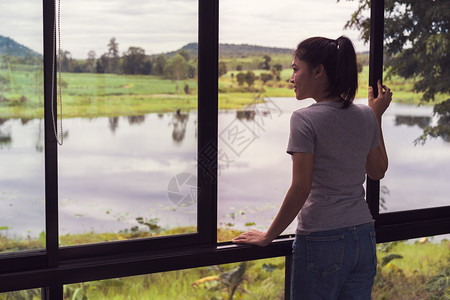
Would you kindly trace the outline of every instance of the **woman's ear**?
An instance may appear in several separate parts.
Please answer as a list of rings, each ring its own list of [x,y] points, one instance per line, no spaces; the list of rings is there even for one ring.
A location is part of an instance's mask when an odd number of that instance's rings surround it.
[[[318,79],[324,76],[325,72],[325,70],[323,64],[321,64],[317,66],[313,69],[313,75],[315,79]]]

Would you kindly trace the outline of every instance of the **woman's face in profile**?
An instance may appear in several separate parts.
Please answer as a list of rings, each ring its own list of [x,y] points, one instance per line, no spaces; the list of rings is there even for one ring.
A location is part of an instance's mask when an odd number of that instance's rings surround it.
[[[297,100],[302,100],[308,98],[314,98],[314,83],[312,75],[308,64],[294,56],[292,67],[293,71],[292,75],[290,79],[290,83],[293,84],[295,94]]]

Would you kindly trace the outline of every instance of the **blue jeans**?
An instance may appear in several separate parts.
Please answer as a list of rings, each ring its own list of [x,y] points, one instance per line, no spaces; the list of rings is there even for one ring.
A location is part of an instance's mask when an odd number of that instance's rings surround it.
[[[371,291],[373,284],[377,266],[375,232],[373,223],[359,225],[340,229],[312,233],[307,235],[297,235],[293,244],[293,259],[291,285],[291,300],[343,299],[347,300],[358,299],[371,299]]]

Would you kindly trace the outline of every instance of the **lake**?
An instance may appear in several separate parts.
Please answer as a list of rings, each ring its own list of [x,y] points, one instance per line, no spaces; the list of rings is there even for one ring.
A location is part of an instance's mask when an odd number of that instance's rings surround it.
[[[60,235],[87,232],[116,232],[137,226],[147,228],[137,222],[138,218],[169,228],[196,224],[196,215],[197,121],[197,111],[111,118],[76,118],[63,120],[64,144],[58,148],[59,175]],[[267,228],[276,213],[290,184],[291,172],[291,158],[286,152],[290,115],[295,109],[312,104],[310,100],[299,102],[292,98],[271,98],[265,104],[250,105],[244,110],[219,111],[219,151],[218,214],[219,226],[237,228]],[[413,141],[421,135],[425,127],[437,123],[431,107],[392,103],[384,118],[383,128],[390,161],[389,169],[381,183],[384,206],[381,211],[394,211],[443,206],[449,205],[450,143],[440,138],[427,140],[424,145],[415,145]],[[0,233],[12,237],[34,237],[44,230],[44,197],[43,120],[2,119],[0,125]],[[293,223],[288,230],[292,232],[295,227]],[[362,104],[367,100],[356,100]]]

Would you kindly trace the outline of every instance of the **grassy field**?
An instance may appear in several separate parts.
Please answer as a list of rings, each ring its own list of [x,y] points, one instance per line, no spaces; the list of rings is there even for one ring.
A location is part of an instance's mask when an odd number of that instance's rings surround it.
[[[181,299],[185,300],[210,299],[284,299],[284,275],[285,269],[284,258],[280,257],[243,263],[238,263],[144,275],[131,277],[89,282],[68,285],[64,287],[65,299]],[[372,299],[398,299],[402,300],[421,299],[448,299],[449,294],[450,258],[448,254],[450,249],[450,243],[447,239],[440,242],[432,242],[432,239],[423,239],[416,242],[407,241],[381,244],[377,245],[378,265],[378,270],[372,294]],[[99,234],[91,233],[76,235],[61,236],[61,244],[67,245],[133,238],[155,236],[152,232],[138,232],[128,236],[123,233]],[[31,290],[0,294],[0,300],[13,299],[40,299],[39,290]],[[228,241],[240,232],[229,229],[218,229],[218,241]],[[163,231],[159,234],[178,234],[190,232],[196,229],[189,227]],[[42,242],[33,240],[23,241],[22,246],[34,246]],[[237,279],[234,284],[229,280],[231,275]],[[231,297],[231,289],[234,285],[236,291]],[[4,246],[4,240],[0,240],[0,248]]]
[[[220,58],[220,62],[224,62],[227,66],[227,69],[232,70],[236,70],[239,65],[242,69],[244,71],[257,69],[257,66],[264,61],[263,55],[259,56],[234,57],[224,57]],[[282,69],[287,69],[291,67],[292,61],[292,55],[277,54],[273,54],[269,57],[271,57],[270,65],[280,64],[284,68]]]
[[[180,110],[185,111],[197,108],[197,82],[193,79],[174,81],[152,76],[80,73],[62,73],[62,88],[63,118],[82,117],[111,117],[129,115],[140,115],[155,112],[166,112]],[[44,113],[43,106],[42,70],[37,67],[27,66],[17,66],[12,69],[0,69],[0,118],[42,118]],[[293,97],[294,93],[288,81],[291,75],[291,69],[284,69],[280,75],[281,80],[277,81],[272,80],[264,84],[261,80],[256,80],[253,86],[239,85],[236,79],[237,71],[231,71],[219,78],[219,109],[236,109],[244,107],[256,100],[260,101],[265,97]],[[394,90],[394,101],[419,104],[421,95],[412,92],[413,81],[400,78],[395,78],[384,82]],[[357,98],[367,98],[368,74],[368,66],[359,75],[359,86]],[[439,95],[436,99],[436,103],[446,99],[449,95]],[[269,71],[255,70],[256,77]]]

